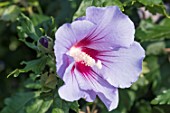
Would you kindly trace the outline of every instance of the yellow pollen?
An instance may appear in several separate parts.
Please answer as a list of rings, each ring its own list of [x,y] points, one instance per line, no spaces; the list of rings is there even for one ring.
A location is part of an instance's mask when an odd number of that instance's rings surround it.
[[[100,60],[97,60],[97,62],[91,57],[87,54],[84,52],[82,52],[80,48],[72,47],[69,52],[69,55],[74,58],[75,61],[77,62],[82,61],[82,63],[83,63],[87,66],[94,67],[92,66],[97,66],[100,70],[102,68],[102,64]]]

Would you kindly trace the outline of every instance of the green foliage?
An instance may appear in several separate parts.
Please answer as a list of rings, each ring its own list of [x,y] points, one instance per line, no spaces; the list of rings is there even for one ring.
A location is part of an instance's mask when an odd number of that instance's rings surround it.
[[[41,99],[37,99],[31,103],[29,107],[28,105],[26,108],[26,113],[46,113],[52,104],[53,102],[53,100],[45,100]]]
[[[42,91],[44,92],[48,92],[52,90],[50,89],[55,89],[55,88],[57,84],[57,82],[56,75],[52,74],[48,76],[47,73],[43,73],[45,74],[41,75],[41,79]]]
[[[36,74],[41,73],[45,67],[46,62],[47,63],[48,58],[49,57],[45,56],[39,59],[34,60],[26,62],[25,61],[21,62],[21,64],[25,64],[26,66],[22,69],[17,69],[10,73],[7,77],[12,76],[10,75],[14,75],[14,77],[17,77],[20,73],[24,73],[30,71],[32,71]]]
[[[52,113],[64,113],[64,111],[63,110],[58,108],[54,108],[52,111]]]
[[[20,13],[21,11],[19,7],[15,5],[12,5],[4,9],[3,13],[0,19],[4,20],[5,21],[15,21]]]
[[[110,1],[102,0],[93,0],[89,2],[88,0],[83,0],[75,14],[74,13],[73,19],[75,19],[84,15],[85,15],[86,8],[92,5],[95,6],[108,6],[115,5],[121,8],[121,10],[124,10],[123,3],[122,5],[121,1],[117,0],[108,0]]]
[[[131,107],[133,104],[135,100],[135,93],[133,91],[129,91],[125,89],[126,90],[121,90],[119,91],[120,93],[119,92],[120,100],[122,100],[124,101],[120,101],[119,105],[117,109],[118,112],[123,113],[127,113],[131,108]],[[127,107],[124,107],[125,106]]]
[[[162,3],[162,0],[138,0],[139,2],[145,5],[154,5]]]
[[[71,109],[77,112],[79,111],[79,107],[78,109],[79,105],[77,102],[74,102],[70,103],[72,102],[67,102],[65,101],[60,99],[58,94],[55,95],[54,103],[54,107],[52,111],[52,113],[60,112],[58,113],[62,112],[60,113],[69,113],[69,109]]]
[[[146,50],[146,54],[151,55],[159,55],[163,53],[166,46],[165,42],[161,42],[163,41],[159,42],[156,42],[151,44],[147,46]]]
[[[159,95],[154,99],[150,102],[155,105],[156,104],[160,104],[160,105],[164,104],[168,104],[169,106],[170,102],[170,90],[167,90],[163,91],[163,93]]]
[[[169,23],[170,19],[165,19],[167,20],[163,20],[162,24],[157,25],[157,24],[152,23],[151,20],[145,20],[141,21],[141,22],[136,32],[136,37],[142,41],[147,41],[158,40],[167,38],[168,40],[170,37],[170,30],[169,32],[170,25]]]
[[[39,38],[36,33],[35,28],[32,22],[28,17],[23,14],[22,13],[20,18],[18,18],[18,20],[21,25],[16,28],[19,30],[20,35],[20,39],[24,42],[26,42],[24,38],[24,35],[30,36],[34,41],[37,41]]]
[[[10,98],[7,98],[5,101],[6,107],[0,112],[3,113],[24,113],[25,106],[34,98],[37,98],[35,97],[39,96],[40,93],[38,92],[23,92],[25,93],[20,93],[16,94]]]
[[[48,59],[48,57],[47,56],[43,56],[45,57],[40,57],[42,58],[34,60],[27,62],[23,61],[22,63],[21,61],[21,64],[25,64],[26,65],[23,70],[26,72],[31,71],[32,71],[36,74],[37,74],[43,71],[43,70]]]

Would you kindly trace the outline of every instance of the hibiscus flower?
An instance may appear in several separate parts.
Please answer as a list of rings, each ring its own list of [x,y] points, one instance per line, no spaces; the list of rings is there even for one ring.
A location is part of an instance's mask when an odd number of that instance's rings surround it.
[[[56,31],[55,38],[54,53],[55,51],[57,72],[58,74],[64,82],[64,85],[59,88],[59,94],[61,98],[68,101],[73,101],[78,100],[83,97],[86,101],[91,102],[95,100],[96,96],[98,96],[110,111],[116,108],[118,104],[118,88],[127,88],[131,86],[133,82],[137,80],[140,73],[142,69],[142,62],[145,55],[144,50],[138,42],[134,41],[134,36],[135,30],[133,22],[129,18],[129,17],[122,13],[119,8],[115,6],[103,7],[104,8],[91,6],[86,9],[86,16],[77,19],[71,23],[67,23],[63,25]]]

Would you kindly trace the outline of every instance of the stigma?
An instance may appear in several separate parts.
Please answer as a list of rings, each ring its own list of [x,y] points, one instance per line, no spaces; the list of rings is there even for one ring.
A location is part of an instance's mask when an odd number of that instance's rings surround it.
[[[71,46],[71,48],[68,54],[69,54],[69,56],[73,57],[76,62],[80,62],[87,66],[93,67],[94,66],[95,66],[99,69],[103,68],[102,67],[102,62],[99,60],[95,61],[95,59],[94,59],[89,55],[82,51],[81,50],[80,48],[77,48],[73,46],[72,48]]]

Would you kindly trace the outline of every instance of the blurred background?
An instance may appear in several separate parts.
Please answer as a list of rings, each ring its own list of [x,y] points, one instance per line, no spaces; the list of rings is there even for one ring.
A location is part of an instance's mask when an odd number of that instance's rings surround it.
[[[82,99],[73,104],[65,102],[61,105],[59,102],[63,100],[57,100],[49,99],[50,95],[54,94],[55,90],[55,83],[49,86],[44,88],[41,75],[44,76],[45,72],[51,73],[55,73],[55,62],[51,63],[48,62],[46,67],[41,67],[39,72],[27,66],[34,66],[39,61],[33,61],[35,59],[40,58],[44,58],[43,55],[48,56],[49,52],[45,53],[41,51],[49,51],[43,47],[39,47],[38,40],[43,36],[48,35],[52,41],[54,38],[54,34],[58,27],[64,23],[73,21],[76,18],[85,14],[86,7],[93,5],[100,7],[115,5],[119,6],[122,11],[129,16],[134,23],[136,28],[135,40],[137,40],[146,49],[146,57],[143,63],[143,71],[137,82],[128,89],[119,89],[120,100],[118,108],[110,113],[170,113],[170,36],[170,0],[90,0],[0,0],[0,113],[68,113],[73,113],[77,112],[82,113],[108,113],[108,111],[98,98],[94,103],[87,103]],[[48,102],[39,97],[36,91],[42,91],[40,95],[48,100]],[[37,110],[38,107],[44,110]],[[34,62],[24,62],[22,61],[32,61]],[[33,94],[34,99],[30,98]],[[10,77],[7,78],[8,74]]]

